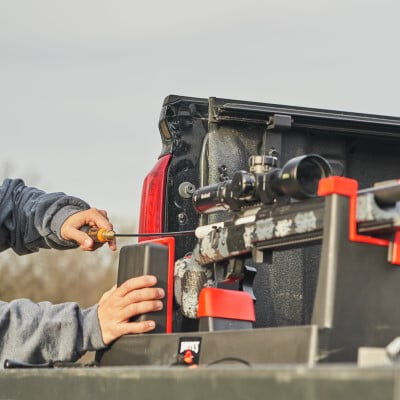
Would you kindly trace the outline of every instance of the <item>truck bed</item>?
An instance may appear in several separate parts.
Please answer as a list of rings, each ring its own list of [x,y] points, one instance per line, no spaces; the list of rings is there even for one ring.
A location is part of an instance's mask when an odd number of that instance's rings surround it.
[[[337,400],[400,399],[400,367],[374,368],[358,368],[352,365],[331,364],[312,368],[290,365],[277,367],[268,365],[236,366],[215,366],[206,368],[190,369],[175,367],[148,367],[136,368],[132,367],[51,369],[45,370],[13,370],[0,372],[0,399],[28,399],[32,400],[47,398],[67,399],[80,398],[85,399],[136,398],[141,400],[162,398],[167,399],[225,399],[234,400],[270,398],[276,400],[303,400]]]

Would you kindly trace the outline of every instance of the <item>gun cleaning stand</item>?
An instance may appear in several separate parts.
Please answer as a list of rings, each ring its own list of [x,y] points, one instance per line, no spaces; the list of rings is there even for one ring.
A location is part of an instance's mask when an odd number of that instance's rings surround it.
[[[114,342],[110,348],[96,355],[100,365],[144,365],[211,364],[221,361],[251,363],[296,363],[312,365],[318,362],[336,361],[345,362],[357,361],[358,348],[367,346],[384,347],[400,334],[400,314],[396,301],[400,286],[400,210],[398,206],[400,184],[396,183],[382,188],[376,187],[358,192],[358,182],[352,179],[339,177],[330,177],[320,180],[318,193],[321,197],[315,200],[307,200],[288,205],[275,216],[272,211],[268,217],[275,221],[294,218],[293,210],[301,208],[301,204],[309,204],[315,216],[315,224],[306,232],[296,232],[295,227],[288,235],[251,242],[258,251],[267,252],[272,250],[318,243],[322,245],[318,278],[311,323],[307,325],[250,329],[254,315],[246,293],[238,292],[236,299],[214,288],[206,288],[201,291],[199,306],[200,328],[208,330],[195,332],[174,332],[125,336]],[[174,264],[171,260],[172,242],[167,243],[170,250],[168,254],[166,243],[156,244],[152,241],[121,249],[119,280],[150,272],[162,277],[161,281],[168,281],[166,288],[171,289]],[[153,264],[151,254],[155,245],[163,253],[164,265],[160,265],[160,258]],[[170,303],[163,310],[165,321],[172,316]],[[245,306],[235,307],[235,300]],[[131,268],[130,273],[121,274]],[[167,301],[172,302],[171,293]]]

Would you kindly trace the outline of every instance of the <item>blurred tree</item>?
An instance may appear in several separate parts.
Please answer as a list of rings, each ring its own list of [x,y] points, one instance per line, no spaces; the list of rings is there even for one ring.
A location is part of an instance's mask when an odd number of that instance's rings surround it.
[[[115,284],[118,264],[118,252],[111,252],[106,245],[94,252],[84,252],[78,249],[63,251],[41,249],[38,253],[18,257],[11,249],[0,254],[0,300],[9,301],[19,298],[28,298],[36,302],[47,300],[56,303],[71,301],[78,302],[83,308],[96,303],[104,292]],[[118,243],[120,248],[124,243],[133,243],[126,239]],[[121,227],[114,218],[114,225]]]

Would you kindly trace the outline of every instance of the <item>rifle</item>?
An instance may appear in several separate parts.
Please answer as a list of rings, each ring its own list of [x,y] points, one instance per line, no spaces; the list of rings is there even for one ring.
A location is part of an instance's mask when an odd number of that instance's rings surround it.
[[[276,167],[277,159],[271,154],[267,156],[252,156],[249,161],[250,171],[237,171],[232,179],[198,189],[193,193],[193,203],[196,210],[203,215],[228,210],[227,217],[224,221],[198,227],[196,231],[197,242],[192,253],[176,261],[175,266],[175,298],[184,316],[190,318],[197,318],[198,299],[201,289],[209,287],[217,287],[221,283],[239,282],[239,290],[248,292],[255,301],[252,285],[257,269],[257,265],[269,259],[272,250],[291,248],[321,241],[323,233],[325,209],[325,197],[318,197],[319,182],[332,176],[332,171],[328,161],[316,154],[305,155],[291,159],[281,169]],[[360,234],[387,236],[400,226],[400,212],[395,203],[400,200],[400,184],[396,180],[379,184],[372,188],[358,191],[354,199],[356,212],[355,218],[356,232]],[[389,261],[396,261],[390,259],[393,252],[389,251]]]

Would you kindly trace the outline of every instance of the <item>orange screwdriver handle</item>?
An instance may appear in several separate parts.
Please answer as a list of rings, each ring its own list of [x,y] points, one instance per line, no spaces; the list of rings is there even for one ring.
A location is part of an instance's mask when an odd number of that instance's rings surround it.
[[[99,243],[105,243],[110,241],[114,239],[115,237],[115,231],[104,228],[89,227],[87,224],[80,229],[86,233],[91,237],[94,242]]]

